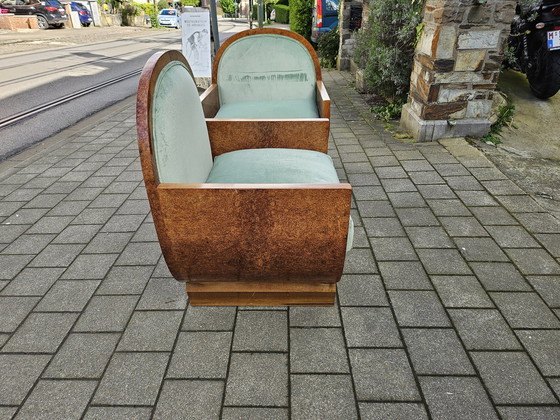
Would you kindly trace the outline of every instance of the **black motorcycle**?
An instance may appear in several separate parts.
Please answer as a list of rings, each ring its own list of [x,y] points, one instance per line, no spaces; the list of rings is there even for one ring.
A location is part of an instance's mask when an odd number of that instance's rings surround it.
[[[523,1],[517,8],[517,14],[512,24],[512,30],[509,40],[509,48],[515,57],[515,60],[508,60],[514,67],[526,74],[532,91],[537,98],[546,99],[556,94],[560,89],[560,0],[544,0],[539,3],[523,7]],[[524,3],[531,3],[529,0]]]

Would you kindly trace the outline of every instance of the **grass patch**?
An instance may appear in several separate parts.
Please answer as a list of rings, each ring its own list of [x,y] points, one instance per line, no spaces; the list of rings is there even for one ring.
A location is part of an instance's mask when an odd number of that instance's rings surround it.
[[[512,104],[507,104],[498,108],[498,117],[495,123],[491,125],[490,131],[487,135],[481,138],[481,141],[487,143],[491,143],[495,145],[502,143],[500,136],[501,132],[504,127],[513,127],[513,119],[515,112],[515,106]]]

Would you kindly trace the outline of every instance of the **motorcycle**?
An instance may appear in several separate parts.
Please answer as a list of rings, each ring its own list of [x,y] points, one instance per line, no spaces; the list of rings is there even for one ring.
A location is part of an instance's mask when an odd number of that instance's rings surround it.
[[[560,0],[546,0],[540,1],[526,0],[518,5],[516,15],[512,24],[512,31],[508,41],[510,52],[514,54],[515,60],[508,59],[515,68],[526,74],[532,92],[537,98],[546,99],[555,95],[560,89]],[[523,3],[530,4],[523,8]]]

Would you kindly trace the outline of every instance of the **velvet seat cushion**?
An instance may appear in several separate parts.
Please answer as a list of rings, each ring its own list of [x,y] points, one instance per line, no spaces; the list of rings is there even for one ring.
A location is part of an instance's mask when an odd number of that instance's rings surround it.
[[[333,184],[340,183],[331,158],[326,154],[314,151],[295,149],[282,149],[268,148],[266,149],[250,149],[234,151],[217,156],[206,183],[273,184],[317,184],[326,183]],[[350,217],[347,244],[347,250],[351,249],[352,245],[354,228],[352,219]]]
[[[312,100],[306,99],[297,99],[293,100],[259,101],[232,102],[222,105],[214,118],[241,118],[264,119],[283,119],[306,118],[318,118],[319,116],[316,103]]]

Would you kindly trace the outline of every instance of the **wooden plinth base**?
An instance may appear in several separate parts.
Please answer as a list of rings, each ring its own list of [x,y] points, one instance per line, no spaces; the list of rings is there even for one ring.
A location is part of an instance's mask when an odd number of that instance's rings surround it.
[[[286,283],[226,282],[201,282],[193,283],[189,282],[186,286],[190,304],[194,306],[301,306],[305,305],[312,306],[333,306],[336,294],[336,284],[324,283]]]

